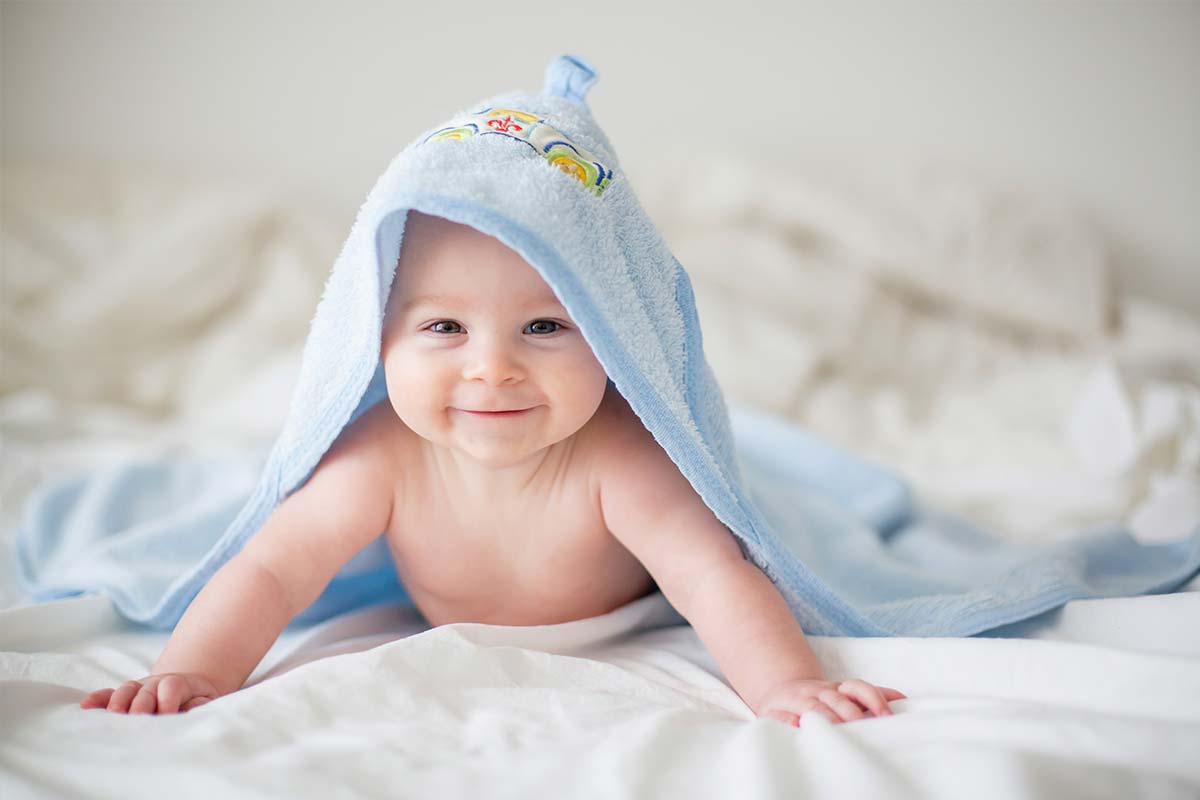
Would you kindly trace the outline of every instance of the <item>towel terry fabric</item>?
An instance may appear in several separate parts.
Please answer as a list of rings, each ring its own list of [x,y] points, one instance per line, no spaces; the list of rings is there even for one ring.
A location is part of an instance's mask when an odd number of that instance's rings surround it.
[[[1017,545],[917,502],[903,478],[831,445],[787,420],[745,408],[728,409],[705,357],[690,281],[634,194],[611,145],[584,101],[597,73],[585,59],[565,54],[550,61],[541,93],[510,92],[490,97],[418,136],[391,162],[362,205],[317,306],[286,422],[266,458],[121,465],[47,486],[30,501],[17,537],[18,570],[25,589],[37,600],[94,591],[107,593],[126,618],[155,628],[170,629],[211,576],[252,537],[283,498],[302,485],[345,426],[386,395],[380,356],[381,325],[410,209],[466,224],[497,238],[522,255],[547,281],[578,325],[616,388],[752,561],[774,582],[804,630],[812,634],[862,636],[969,636],[1036,615],[1071,599],[1171,591],[1200,570],[1200,522],[1183,541],[1142,545],[1117,523],[1044,546]],[[349,562],[297,621],[313,621],[375,602],[410,602],[381,538]]]

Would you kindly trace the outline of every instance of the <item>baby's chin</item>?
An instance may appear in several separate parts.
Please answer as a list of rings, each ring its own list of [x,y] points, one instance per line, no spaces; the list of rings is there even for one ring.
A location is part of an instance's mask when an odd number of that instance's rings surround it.
[[[523,417],[495,418],[471,416],[458,409],[442,409],[438,411],[401,415],[402,419],[409,428],[433,447],[453,451],[455,455],[487,468],[503,468],[515,466],[543,454],[546,449],[566,441],[585,426],[588,419],[565,418],[560,414],[556,416],[547,406],[539,406]]]
[[[518,465],[567,440],[575,431],[564,432],[543,432],[511,437],[480,435],[476,432],[457,431],[435,443],[452,449],[483,467],[492,468],[504,468]]]
[[[506,431],[502,428],[509,423],[502,421],[495,421],[496,430],[493,434],[485,430],[470,430],[475,426],[486,428],[490,423],[485,421],[469,423],[458,427],[453,425],[424,428],[407,422],[409,428],[434,448],[453,451],[455,455],[488,468],[503,468],[517,465],[540,453],[547,448],[566,438],[554,436],[543,431]]]

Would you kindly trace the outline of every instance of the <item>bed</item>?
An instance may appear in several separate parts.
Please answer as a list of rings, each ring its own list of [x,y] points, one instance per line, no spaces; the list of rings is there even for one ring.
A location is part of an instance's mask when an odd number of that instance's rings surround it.
[[[657,592],[600,617],[537,628],[458,624],[430,628],[414,610],[379,605],[285,631],[241,691],[180,716],[123,716],[77,708],[86,691],[146,674],[168,636],[128,624],[99,594],[32,604],[17,586],[10,547],[26,500],[44,482],[114,461],[257,453],[277,434],[313,307],[349,221],[278,188],[132,168],[5,164],[3,366],[0,372],[0,510],[4,539],[0,588],[0,796],[16,797],[286,796],[698,796],[1184,798],[1200,792],[1200,577],[1165,595],[1075,601],[1032,620],[971,638],[810,638],[830,678],[859,677],[906,692],[892,717],[835,725],[808,714],[798,729],[754,716],[724,680],[697,636]],[[648,210],[693,278],[708,356],[730,400],[786,414],[817,433],[906,475],[923,501],[963,514],[1004,536],[1029,541],[1070,535],[1094,523],[1121,519],[1145,542],[1180,538],[1200,520],[1200,322],[1113,285],[1105,238],[1068,203],[934,164],[871,185],[819,170],[714,158],[704,174],[675,170],[669,162],[629,166]],[[731,262],[754,280],[729,281]]]

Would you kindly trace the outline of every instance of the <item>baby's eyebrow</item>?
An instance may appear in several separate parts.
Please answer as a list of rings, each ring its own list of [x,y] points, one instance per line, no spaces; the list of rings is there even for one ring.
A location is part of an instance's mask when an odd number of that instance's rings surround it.
[[[401,311],[406,313],[416,308],[424,305],[455,306],[468,306],[472,304],[471,299],[452,295],[440,294],[428,294],[406,300],[401,306]],[[542,307],[548,305],[562,305],[554,294],[543,294],[525,301],[524,308]]]
[[[401,310],[406,312],[419,306],[426,305],[445,305],[464,304],[464,299],[459,297],[437,294],[432,294],[409,299],[402,304]]]

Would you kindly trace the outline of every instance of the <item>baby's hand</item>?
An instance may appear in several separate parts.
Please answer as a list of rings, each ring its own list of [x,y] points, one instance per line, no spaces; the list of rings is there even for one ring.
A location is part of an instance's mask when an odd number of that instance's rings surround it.
[[[757,716],[773,718],[798,727],[800,715],[812,711],[819,713],[835,724],[864,718],[864,707],[878,717],[892,714],[888,701],[908,698],[893,688],[879,687],[858,679],[840,682],[810,679],[795,679],[779,684],[767,693],[760,703]]]
[[[197,674],[185,673],[165,673],[147,676],[139,680],[129,680],[116,689],[109,688],[97,690],[88,694],[80,704],[81,709],[103,708],[118,713],[171,713],[184,712],[215,699],[219,693],[208,678]]]

